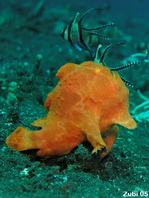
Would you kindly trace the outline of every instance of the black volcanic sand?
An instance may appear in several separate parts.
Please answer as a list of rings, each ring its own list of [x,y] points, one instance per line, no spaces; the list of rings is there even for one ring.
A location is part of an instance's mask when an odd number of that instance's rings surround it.
[[[43,104],[48,93],[53,89],[57,82],[55,75],[58,69],[64,64],[68,62],[80,63],[90,59],[89,55],[85,52],[79,52],[62,39],[59,34],[59,30],[74,14],[70,7],[65,6],[63,9],[47,8],[41,5],[35,6],[31,5],[21,6],[12,2],[9,7],[1,11],[0,20],[0,82],[1,86],[0,105],[0,125],[1,131],[0,135],[1,153],[0,173],[1,177],[0,182],[0,198],[24,198],[28,197],[37,198],[59,198],[63,197],[78,198],[116,198],[123,197],[125,191],[132,193],[136,193],[136,197],[147,197],[145,194],[149,188],[149,171],[148,167],[149,163],[149,143],[148,139],[149,129],[149,122],[145,120],[139,123],[136,129],[131,131],[121,127],[119,136],[112,150],[108,156],[101,160],[98,155],[91,155],[92,147],[86,142],[78,146],[68,155],[51,159],[44,159],[36,156],[36,151],[16,152],[9,148],[5,144],[5,140],[8,135],[19,126],[29,127],[31,122],[45,115]],[[133,24],[133,28],[129,27],[129,35],[132,35],[132,44],[126,47],[131,52],[127,55],[125,47],[117,52],[115,49],[111,50],[107,56],[107,60],[112,64],[118,63],[131,54],[138,52],[140,44],[146,41],[148,25],[139,20]],[[149,96],[148,87],[148,78],[149,68],[143,69],[138,66],[129,70],[125,75],[131,78],[131,82],[141,89],[142,93]],[[135,88],[130,89],[130,108],[132,109],[143,101],[138,96]],[[138,24],[144,25],[144,30],[141,34],[137,35],[137,31],[133,31],[139,26]],[[78,8],[78,10],[85,9],[86,8]]]

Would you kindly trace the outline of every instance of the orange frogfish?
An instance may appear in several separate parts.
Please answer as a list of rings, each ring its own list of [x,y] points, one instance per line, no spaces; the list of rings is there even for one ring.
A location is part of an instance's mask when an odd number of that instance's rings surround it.
[[[47,158],[54,156],[58,156],[67,154],[75,147],[86,140],[93,146],[93,153],[99,151],[101,158],[107,155],[111,149],[118,135],[118,128],[115,124],[121,125],[129,129],[132,129],[136,127],[136,123],[130,115],[129,112],[129,91],[116,71],[112,72],[109,68],[100,63],[96,63],[91,61],[81,63],[80,65],[71,63],[66,64],[60,68],[57,74],[59,81],[56,87],[49,94],[45,102],[44,106],[47,111],[47,116],[39,119],[32,123],[32,125],[42,128],[40,130],[32,131],[22,127],[18,127],[11,135],[7,137],[6,142],[8,146],[16,151],[21,151],[31,149],[39,149],[36,155]]]

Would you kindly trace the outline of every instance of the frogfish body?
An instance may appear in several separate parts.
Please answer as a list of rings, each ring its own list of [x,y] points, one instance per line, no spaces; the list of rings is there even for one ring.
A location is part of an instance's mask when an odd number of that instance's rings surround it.
[[[11,135],[7,137],[6,142],[8,146],[16,151],[21,151],[31,149],[39,149],[37,155],[47,158],[54,156],[58,156],[68,154],[71,150],[82,142],[87,140],[93,147],[93,153],[99,151],[100,151],[102,157],[106,156],[111,149],[118,135],[118,128],[115,124],[121,125],[129,129],[132,129],[136,127],[136,123],[130,115],[129,112],[129,100],[128,102],[129,91],[121,79],[117,72],[113,72],[101,63],[96,63],[91,61],[89,62],[85,62],[79,65],[71,63],[66,64],[59,69],[57,75],[59,82],[52,92],[50,92],[45,102],[44,107],[48,112],[46,116],[33,122],[32,125],[39,127],[41,127],[41,130],[31,131],[22,127],[18,127]]]

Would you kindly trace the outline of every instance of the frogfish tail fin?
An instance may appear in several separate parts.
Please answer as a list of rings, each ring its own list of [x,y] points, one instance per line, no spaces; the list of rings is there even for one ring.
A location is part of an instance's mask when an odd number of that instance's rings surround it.
[[[33,140],[33,135],[35,131],[31,131],[27,129],[22,127],[18,127],[14,132],[7,137],[6,142],[6,143],[8,146],[16,151],[20,151],[32,149],[36,149],[36,146],[34,141]]]

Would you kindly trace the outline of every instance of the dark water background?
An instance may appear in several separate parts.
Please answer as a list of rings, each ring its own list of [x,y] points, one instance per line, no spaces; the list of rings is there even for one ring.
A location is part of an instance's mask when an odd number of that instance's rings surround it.
[[[55,0],[57,1],[51,0],[45,0],[44,2],[46,6],[47,11],[48,10],[52,8],[62,8],[62,9],[66,7],[68,8],[75,13],[75,12],[80,11],[78,12],[83,12],[86,10],[91,8],[107,8],[107,10],[105,9],[104,12],[104,16],[109,16],[111,20],[112,20],[121,27],[123,31],[127,32],[127,29],[123,29],[125,28],[125,23],[129,22],[131,20],[135,21],[136,19],[136,25],[138,19],[144,23],[148,23],[149,19],[149,1],[147,0],[108,0],[110,1],[104,0],[85,0],[87,1],[81,0]],[[27,1],[21,0],[6,0],[4,1],[0,1],[0,10],[6,9],[8,7],[13,3],[26,7],[32,6],[38,4],[39,0],[33,1],[35,0],[25,0]],[[135,31],[139,34],[138,30],[143,31],[142,27],[140,25],[140,30],[139,27],[139,23],[138,22],[138,26]],[[134,28],[133,25],[132,28]],[[128,32],[129,34],[129,29]]]
[[[149,19],[149,1],[147,0],[108,0],[110,1],[102,0],[86,0],[88,1],[80,0],[59,0],[53,1],[55,0],[45,0],[46,5],[50,7],[48,8],[55,7],[61,7],[65,5],[66,4],[67,6],[67,4],[72,6],[74,10],[77,10],[78,6],[80,9],[80,5],[83,7],[89,8],[93,7],[98,8],[96,7],[101,7],[107,3],[111,6],[111,13],[116,16],[121,15],[129,15],[138,17],[142,17],[145,19]],[[10,3],[15,2],[19,4],[24,4],[24,5],[30,2],[32,2],[28,0],[24,1],[24,0],[7,0],[3,1],[0,1],[0,9],[3,9],[7,7]],[[36,1],[32,0],[33,3],[34,2],[38,2],[40,1]]]

